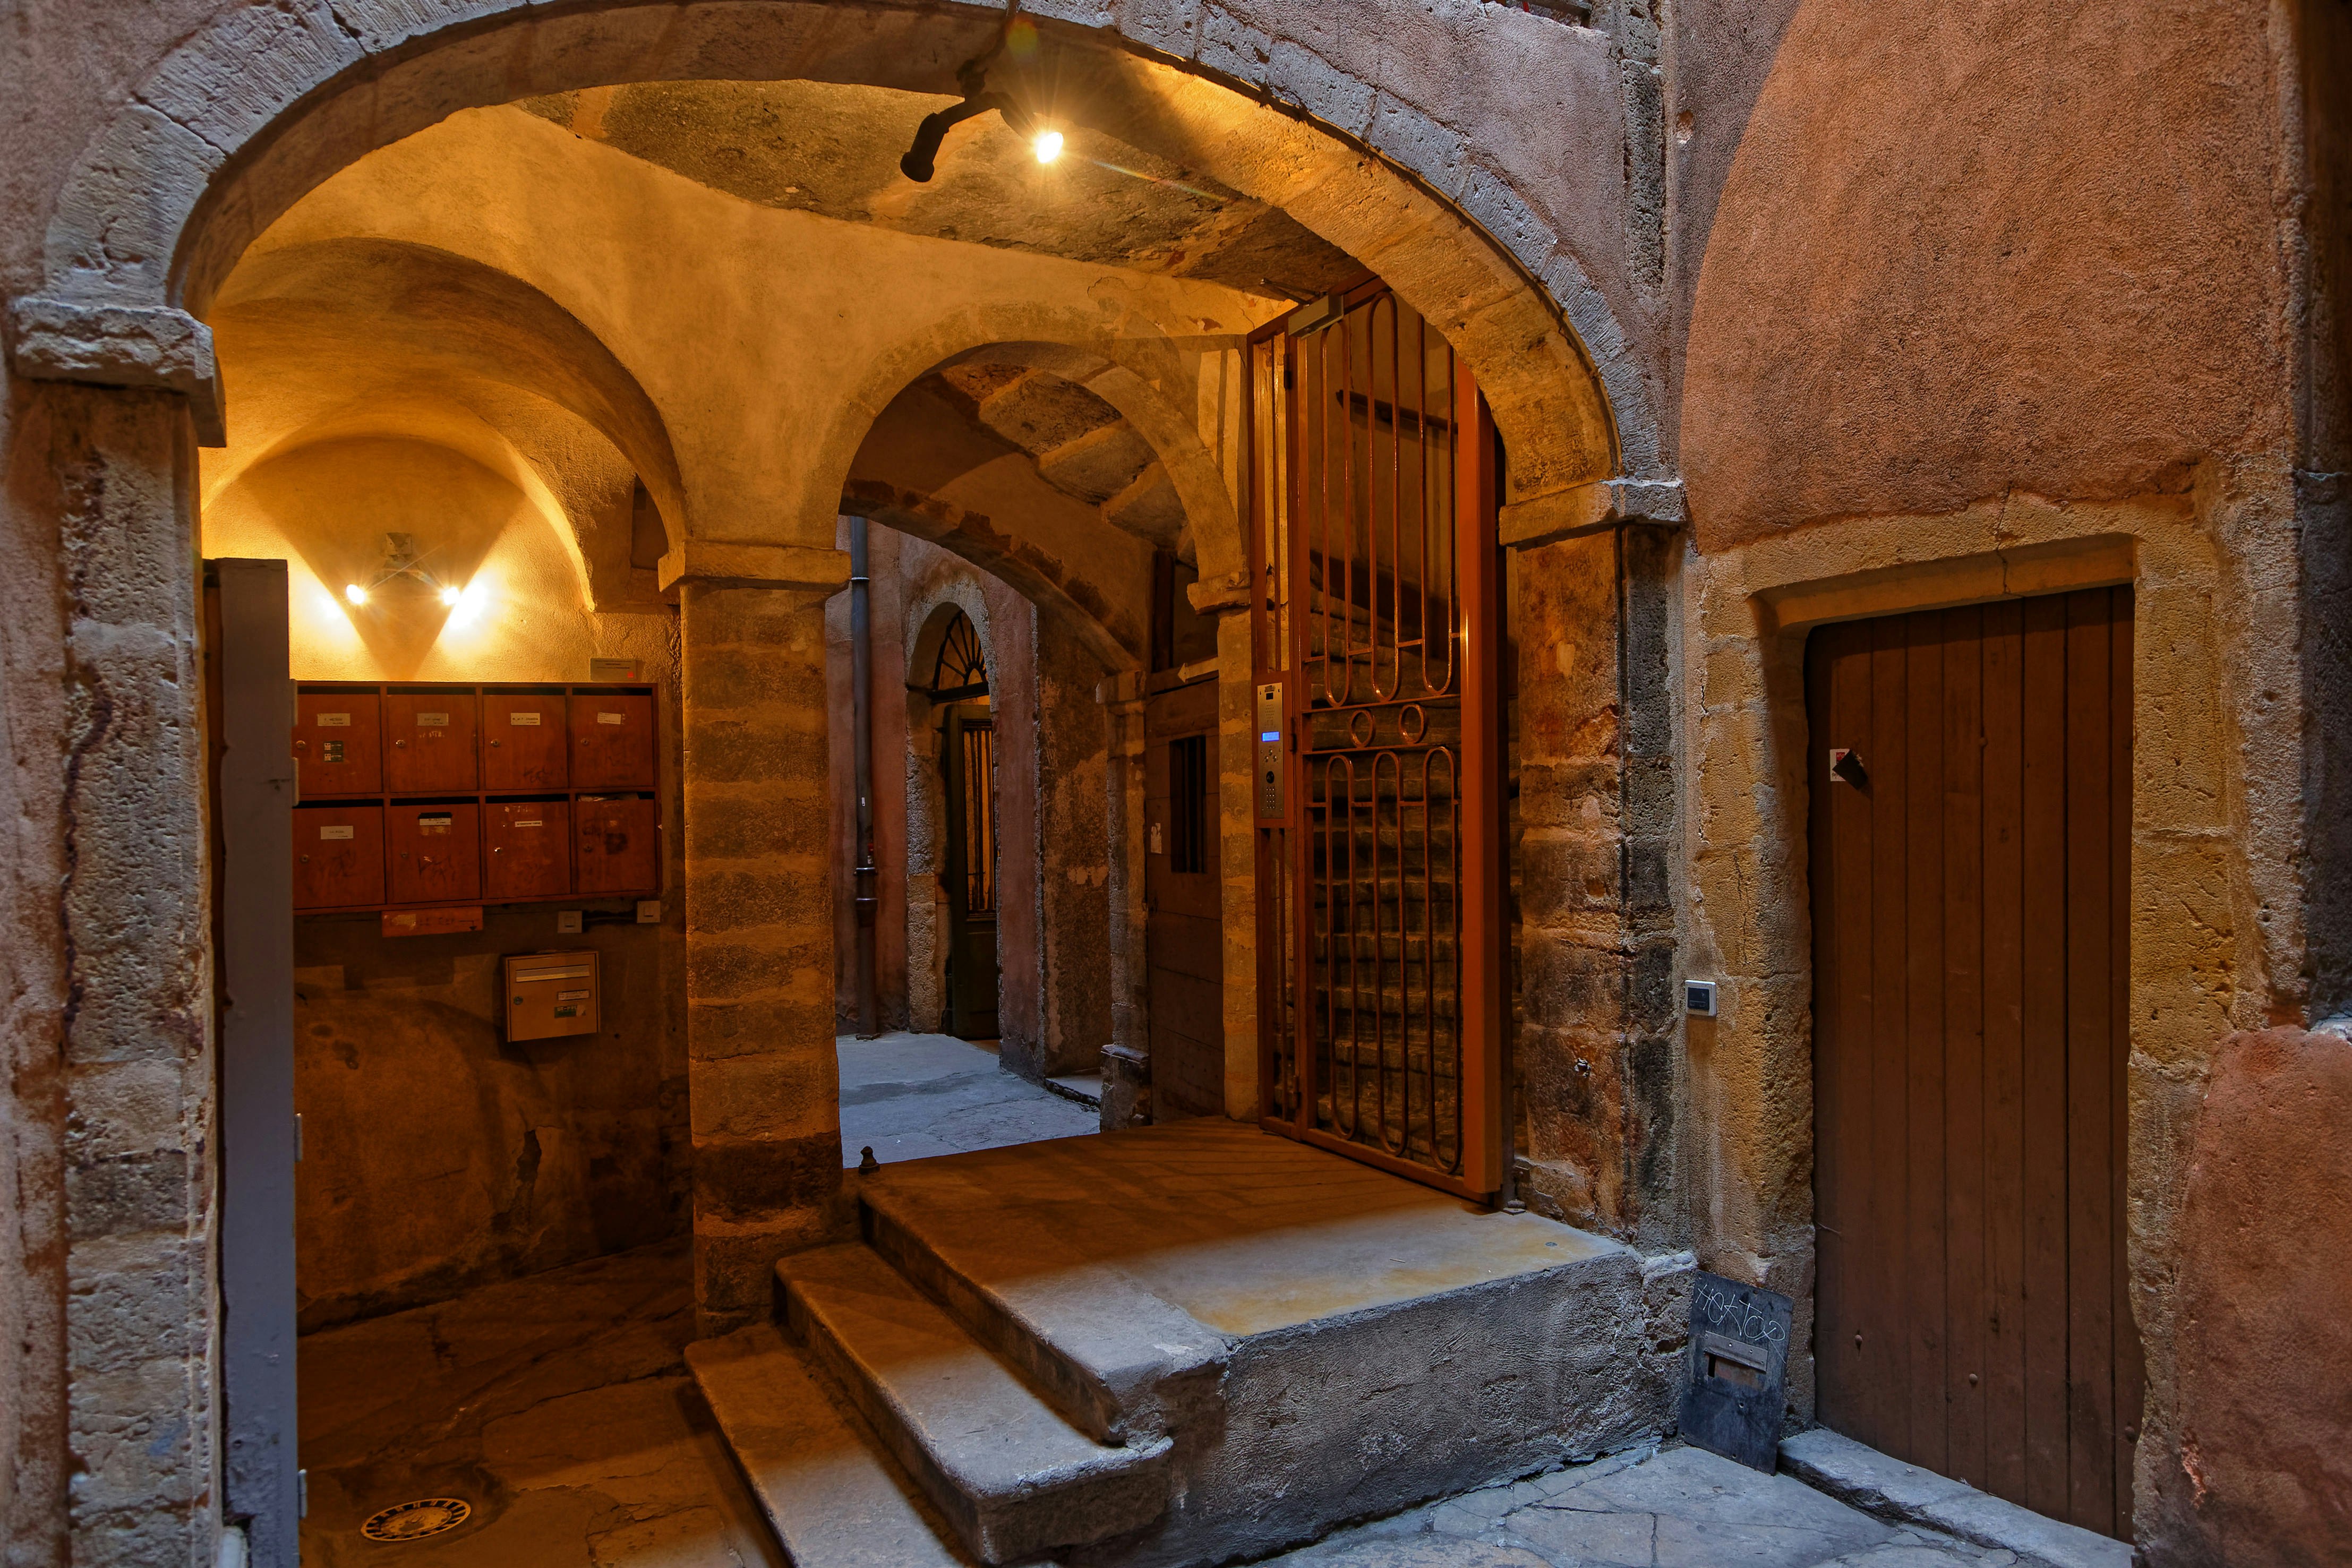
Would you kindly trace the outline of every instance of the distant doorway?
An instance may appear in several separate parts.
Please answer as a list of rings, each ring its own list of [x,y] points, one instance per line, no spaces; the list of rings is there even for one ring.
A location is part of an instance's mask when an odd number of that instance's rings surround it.
[[[1215,800],[1217,682],[1212,677],[1154,694],[1146,708],[1146,947],[1156,1120],[1224,1113],[1223,992],[1219,816]]]
[[[940,751],[945,799],[944,903],[947,919],[946,997],[948,1032],[968,1040],[995,1040],[999,1034],[998,863],[996,738],[982,647],[971,620],[958,610],[941,639],[929,689],[942,726]]]
[[[2103,589],[1832,625],[1812,633],[1807,651],[1813,913],[1819,1399],[1824,1423],[1877,1448],[2053,1517],[2127,1538],[2142,1384],[2140,1348],[2126,1298],[2124,1212],[2133,608],[2130,588]]]

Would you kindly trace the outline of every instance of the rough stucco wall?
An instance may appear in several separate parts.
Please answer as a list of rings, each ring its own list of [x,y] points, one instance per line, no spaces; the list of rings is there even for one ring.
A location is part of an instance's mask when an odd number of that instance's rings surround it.
[[[303,1332],[448,1298],[470,1288],[678,1235],[688,1228],[687,1093],[683,1043],[669,1027],[670,971],[660,930],[629,924],[558,936],[550,907],[490,909],[481,934],[383,939],[374,916],[311,917],[297,924],[296,1105],[304,1124],[304,1156],[298,1193],[298,1279]],[[500,1037],[500,954],[553,948],[599,952],[604,1027],[597,1036],[507,1045]]]
[[[1692,312],[1683,396],[1684,469],[1702,549],[1843,514],[1944,511],[2012,489],[2061,497],[2112,497],[2156,487],[2175,466],[2217,453],[2280,454],[2288,428],[2274,189],[2280,151],[2267,7],[2255,0],[2054,6],[2011,0],[1956,9],[1804,0],[1782,37],[1715,212]]]
[[[2178,1463],[2155,1468],[2155,1506],[2142,1502],[2140,1543],[2155,1562],[2270,1568],[2337,1562],[2352,1534],[2352,1463],[2342,1440],[2352,1428],[2352,1386],[2329,1371],[2352,1360],[2352,1252],[2344,1246],[2352,1203],[2352,1044],[2336,1036],[2284,1029],[2233,1036],[2221,1048],[2196,1120],[2181,1227]]]

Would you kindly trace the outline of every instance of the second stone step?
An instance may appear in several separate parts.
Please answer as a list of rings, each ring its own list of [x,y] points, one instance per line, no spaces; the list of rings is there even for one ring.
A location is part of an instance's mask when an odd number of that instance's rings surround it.
[[[1066,1421],[1014,1373],[869,1247],[855,1242],[789,1257],[778,1265],[792,1330],[835,1378],[977,1556],[989,1564],[1013,1563],[1053,1550],[1108,1540],[1151,1523],[1167,1507],[1170,1438],[1124,1448],[1099,1445]]]

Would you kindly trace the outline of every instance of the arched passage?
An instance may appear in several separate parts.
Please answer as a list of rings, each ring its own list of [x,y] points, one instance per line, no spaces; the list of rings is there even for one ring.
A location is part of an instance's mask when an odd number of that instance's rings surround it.
[[[15,302],[11,347],[21,375],[145,390],[105,401],[78,471],[108,474],[102,504],[76,511],[99,591],[83,608],[94,624],[164,625],[165,646],[194,646],[184,503],[174,499],[176,408],[154,391],[188,396],[207,435],[222,418],[205,318],[253,239],[333,172],[459,110],[534,92],[658,78],[852,79],[936,94],[993,33],[1000,14],[973,5],[915,11],[836,5],[530,6],[480,0],[417,21],[411,7],[355,3],[336,12],[246,9],[200,30],[151,73],[66,184],[38,294]],[[714,1329],[759,1310],[777,1252],[839,1233],[844,1223],[827,1069],[803,1052],[761,1054],[756,1041],[824,1036],[824,1002],[801,977],[825,969],[830,940],[797,890],[823,851],[799,826],[822,787],[809,726],[775,716],[821,712],[822,600],[840,581],[832,517],[856,443],[793,505],[748,495],[706,528],[691,482],[674,545],[688,707],[685,862],[704,871],[685,893],[711,938],[686,959],[696,1004],[692,1081],[698,1302]],[[1511,493],[1530,538],[1601,520],[1618,507],[1612,481],[1657,475],[1658,442],[1625,331],[1629,296],[1593,278],[1537,201],[1486,168],[1402,86],[1386,115],[1327,96],[1328,62],[1291,49],[1225,54],[1136,22],[1130,34],[1048,24],[1051,69],[1088,88],[1070,117],[1176,155],[1299,220],[1380,271],[1480,366],[1512,456]],[[103,820],[141,821],[155,799],[199,797],[194,758],[117,729],[96,737],[82,778],[83,864],[99,863]],[[201,864],[193,857],[148,880],[147,910],[171,905],[200,948]],[[908,371],[987,341],[1052,342],[1055,334],[1006,324],[911,362]],[[72,678],[93,686],[134,677],[89,648]],[[1375,38],[1344,61],[1366,83],[1383,80]],[[176,994],[157,998],[204,1039],[200,1005]],[[125,839],[124,862],[146,865],[154,852]],[[200,733],[187,711],[165,724]],[[106,950],[93,927],[79,953]],[[107,578],[142,590],[110,597]]]

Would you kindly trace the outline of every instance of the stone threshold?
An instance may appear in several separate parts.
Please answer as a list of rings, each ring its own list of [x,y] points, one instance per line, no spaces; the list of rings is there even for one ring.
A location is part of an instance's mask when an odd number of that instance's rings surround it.
[[[1103,1095],[1103,1076],[1099,1069],[1091,1071],[1049,1076],[1043,1081],[1043,1085],[1049,1092],[1093,1109],[1100,1110]]]
[[[1783,1440],[1780,1449],[1780,1469],[1819,1490],[1885,1521],[1931,1528],[1976,1545],[2012,1552],[2025,1563],[2055,1568],[2132,1568],[2134,1549],[2126,1542],[2048,1518],[1948,1478],[1895,1458],[1826,1428],[1816,1427]]]

